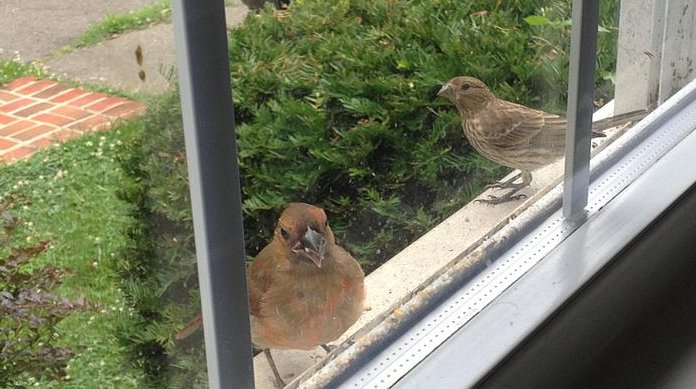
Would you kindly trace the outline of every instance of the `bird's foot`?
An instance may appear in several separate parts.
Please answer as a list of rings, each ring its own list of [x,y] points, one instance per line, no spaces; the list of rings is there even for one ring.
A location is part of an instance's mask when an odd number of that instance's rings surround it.
[[[264,354],[274,374],[274,383],[277,388],[281,388],[285,387],[285,383],[283,379],[281,378],[280,373],[279,373],[274,361],[269,349],[263,349]]]
[[[338,347],[334,345],[330,345],[323,344],[319,345],[324,349],[326,353],[329,353],[337,348]]]
[[[491,184],[485,186],[485,189],[500,189],[517,188],[522,186],[520,185],[526,185],[523,183],[515,184],[515,181],[522,177],[522,173],[518,173],[509,179],[504,181],[501,181]]]
[[[484,189],[502,189],[515,188],[523,184],[519,183],[514,183],[514,180],[508,180],[504,181],[501,181],[490,184],[484,186]]]
[[[528,185],[521,183],[515,183],[511,180],[507,180],[507,181],[492,183],[494,184],[489,184],[484,187],[484,189],[514,189],[518,190]]]
[[[514,191],[501,196],[488,195],[488,199],[478,199],[474,202],[487,204],[492,205],[499,204],[511,201],[521,200],[528,196],[524,194],[514,194]]]
[[[275,377],[273,381],[273,385],[277,388],[280,389],[284,388],[286,385],[284,381],[280,378]]]

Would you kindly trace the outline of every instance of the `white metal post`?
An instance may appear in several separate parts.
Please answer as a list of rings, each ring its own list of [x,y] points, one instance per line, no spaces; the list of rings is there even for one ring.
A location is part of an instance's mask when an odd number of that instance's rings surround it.
[[[579,215],[587,204],[589,179],[589,166],[591,142],[591,134],[594,92],[594,80],[597,33],[599,14],[599,0],[574,0],[572,4],[572,16],[573,24],[571,34],[568,104],[567,113],[566,155],[565,164],[563,202],[563,215],[568,218]]]

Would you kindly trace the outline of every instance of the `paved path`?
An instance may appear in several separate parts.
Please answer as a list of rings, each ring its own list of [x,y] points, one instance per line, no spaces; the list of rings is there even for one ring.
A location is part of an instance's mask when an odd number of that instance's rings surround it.
[[[29,156],[39,149],[47,147],[57,141],[61,141],[76,137],[85,133],[109,128],[114,123],[144,113],[147,107],[142,103],[87,90],[69,87],[51,80],[39,80],[34,77],[23,77],[4,86],[0,91],[0,160],[10,162],[16,159]]]
[[[159,0],[4,0],[0,0],[0,47],[3,51],[0,57],[6,59],[12,59],[17,52],[23,61],[33,61],[52,55],[58,50],[69,45],[91,25],[101,20],[108,15],[125,13],[143,8],[150,5],[156,4]]]
[[[131,32],[86,48],[70,52],[45,62],[52,71],[60,77],[95,85],[114,87],[120,90],[150,95],[162,93],[171,88],[170,78],[177,76],[173,70],[176,60],[173,37],[173,26],[169,24],[159,24],[144,30]],[[230,27],[242,22],[248,11],[246,7],[239,5],[226,8],[227,23]],[[143,49],[143,69],[146,75],[145,82],[139,76],[140,68],[136,62],[134,52],[138,45]]]

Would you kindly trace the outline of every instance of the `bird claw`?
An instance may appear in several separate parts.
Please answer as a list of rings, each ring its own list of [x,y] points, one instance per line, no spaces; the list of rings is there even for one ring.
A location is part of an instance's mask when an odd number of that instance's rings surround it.
[[[324,349],[326,353],[329,353],[337,348],[337,347],[338,346],[334,345],[321,344],[320,346]]]
[[[276,378],[273,379],[273,384],[276,388],[281,389],[285,387],[286,386],[285,382],[281,379],[282,380],[279,380]]]
[[[508,187],[505,185],[510,185],[506,182],[497,182],[495,183],[489,184],[484,186],[485,191],[486,190],[491,189],[499,189]]]
[[[267,349],[263,349],[263,353],[264,353],[274,375],[274,383],[277,388],[281,388],[285,387],[285,383],[280,374],[276,366],[272,356],[270,352],[270,349],[266,348]]]
[[[511,201],[521,200],[528,196],[524,194],[510,195],[496,196],[492,195],[488,195],[488,199],[477,199],[473,202],[482,203],[492,205],[499,204]]]
[[[494,183],[486,185],[484,189],[504,189],[513,188],[518,189],[527,185],[524,182],[520,183],[515,183],[519,178],[523,177],[523,173],[518,173],[512,177],[507,180],[503,181],[498,181]]]
[[[505,181],[503,182],[498,182],[491,184],[486,185],[484,188],[487,189],[504,189],[521,187],[522,184],[516,184],[512,181]]]

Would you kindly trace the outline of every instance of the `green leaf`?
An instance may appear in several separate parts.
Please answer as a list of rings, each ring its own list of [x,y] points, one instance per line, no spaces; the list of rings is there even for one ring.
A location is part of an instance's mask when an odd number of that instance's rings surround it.
[[[397,68],[401,70],[406,70],[411,68],[411,62],[406,59],[405,59],[402,58],[397,60]]]
[[[551,24],[551,21],[546,17],[538,15],[531,15],[524,18],[524,19],[529,25],[534,26],[547,25]]]

